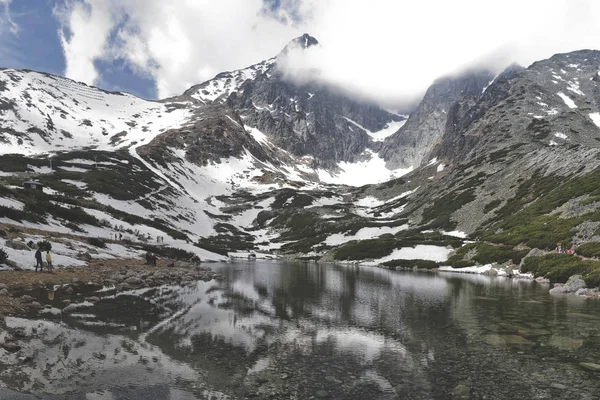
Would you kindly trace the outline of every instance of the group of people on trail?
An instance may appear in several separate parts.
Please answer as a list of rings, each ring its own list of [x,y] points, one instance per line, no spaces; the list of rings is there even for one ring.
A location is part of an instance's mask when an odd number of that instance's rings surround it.
[[[145,254],[146,265],[150,265],[156,267],[159,258],[156,254],[148,252]],[[166,265],[171,268],[175,266],[175,260],[169,257],[166,257],[165,262],[166,260]]]
[[[116,232],[115,231],[114,236],[112,232],[111,231],[110,236],[111,240],[122,240],[123,236],[122,233],[118,233]]]
[[[39,267],[41,273],[43,270],[42,253],[41,248],[38,248],[35,254],[36,265],[35,268],[35,272],[37,272]],[[53,271],[52,258],[52,257],[49,250],[47,250],[45,255],[48,273]]]
[[[164,243],[164,237],[162,236],[157,236],[156,241],[158,243]]]
[[[156,266],[158,258],[159,257],[155,254],[148,252],[145,254],[146,265]]]

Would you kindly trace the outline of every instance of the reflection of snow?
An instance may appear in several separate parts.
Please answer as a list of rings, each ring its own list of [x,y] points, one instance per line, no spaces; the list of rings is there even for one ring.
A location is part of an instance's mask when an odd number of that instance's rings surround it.
[[[60,395],[74,392],[108,390],[115,387],[133,385],[138,387],[141,381],[146,385],[163,383],[178,379],[194,382],[200,378],[195,371],[183,363],[175,362],[154,346],[142,346],[125,336],[113,335],[98,336],[84,331],[71,329],[59,324],[42,320],[30,320],[8,317],[5,324],[10,328],[23,328],[32,339],[24,344],[19,356],[31,358],[31,361],[25,364],[18,361],[17,355],[6,355],[1,358],[2,362],[11,365],[18,365],[20,372],[32,379],[22,381],[23,386],[21,390],[26,391],[45,392]],[[48,365],[57,365],[49,369]],[[146,368],[147,364],[155,368]]]

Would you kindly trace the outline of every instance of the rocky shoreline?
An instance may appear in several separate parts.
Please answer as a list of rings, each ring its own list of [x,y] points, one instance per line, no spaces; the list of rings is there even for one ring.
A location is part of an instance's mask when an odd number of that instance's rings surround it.
[[[187,265],[175,268],[154,267],[140,264],[138,260],[122,260],[118,262],[107,263],[84,267],[71,267],[58,270],[53,274],[24,271],[1,272],[1,276],[4,283],[0,283],[0,320],[6,316],[24,314],[37,310],[53,307],[48,303],[55,298],[62,299],[62,312],[67,313],[73,311],[75,307],[68,308],[74,303],[86,300],[91,302],[99,301],[99,296],[135,289],[154,287],[168,284],[189,285],[199,281],[210,281],[214,279],[222,279],[222,275],[213,271],[207,265]]]
[[[573,295],[593,299],[600,299],[600,288],[588,288],[587,283],[583,280],[581,275],[574,275],[569,278],[566,283],[552,283],[548,278],[541,277],[534,278],[532,274],[528,273],[521,273],[516,265],[514,269],[505,267],[497,268],[490,265],[484,265],[486,266],[461,268],[443,267],[431,269],[419,268],[396,267],[395,270],[413,272],[450,273],[469,274],[519,279],[525,279],[535,281],[536,283],[549,286],[549,293],[554,294],[558,294]],[[388,269],[390,268],[378,265],[376,266],[380,268]]]

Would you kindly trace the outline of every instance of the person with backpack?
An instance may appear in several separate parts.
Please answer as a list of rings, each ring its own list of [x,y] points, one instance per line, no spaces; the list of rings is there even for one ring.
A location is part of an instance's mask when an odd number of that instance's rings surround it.
[[[49,250],[47,250],[46,253],[46,259],[48,271],[51,272],[53,271],[52,258]]]
[[[37,251],[35,253],[35,258],[36,262],[35,271],[36,273],[38,271],[38,267],[40,268],[40,272],[43,272],[43,268],[42,255],[41,249],[38,247]]]

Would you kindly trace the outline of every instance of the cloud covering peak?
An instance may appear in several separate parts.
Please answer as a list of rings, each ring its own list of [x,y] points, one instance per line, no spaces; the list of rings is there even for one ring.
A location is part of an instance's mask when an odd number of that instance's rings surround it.
[[[435,78],[477,65],[499,70],[514,61],[526,65],[555,53],[599,46],[600,32],[595,28],[600,18],[600,3],[592,0],[506,0],[500,3],[475,0],[458,0],[450,2],[441,0],[403,1],[372,0],[173,0],[65,0],[54,9],[62,25],[60,34],[67,66],[66,76],[91,84],[98,83],[102,74],[97,65],[98,61],[121,60],[137,74],[150,78],[155,82],[158,98],[179,94],[192,85],[208,80],[220,72],[240,68],[277,55],[291,39],[309,31],[322,45],[309,47],[304,55],[288,60],[288,73],[293,76],[316,70],[324,81],[392,107],[399,107],[421,96]]]

